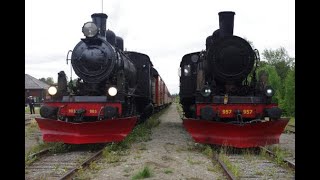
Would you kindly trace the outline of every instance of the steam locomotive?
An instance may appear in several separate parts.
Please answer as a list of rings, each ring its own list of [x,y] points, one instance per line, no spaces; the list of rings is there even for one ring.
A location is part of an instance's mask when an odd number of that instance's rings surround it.
[[[267,74],[262,74],[257,78],[256,71],[260,61],[258,49],[253,50],[250,44],[243,38],[233,35],[234,19],[235,13],[230,11],[218,12],[219,18],[219,28],[211,35],[207,37],[205,50],[184,55],[180,64],[180,102],[182,105],[185,117],[183,121],[184,126],[196,142],[210,144],[230,146],[241,148],[261,146],[278,143],[280,136],[289,120],[281,117],[282,111],[276,104],[271,101],[274,94],[274,89],[267,85]]]
[[[165,84],[147,55],[142,53],[123,50],[124,43],[122,38],[117,36],[110,30],[106,30],[106,21],[108,16],[103,13],[96,13],[91,15],[92,22],[88,22],[83,25],[82,31],[85,36],[74,48],[73,50],[68,52],[67,60],[71,51],[71,64],[75,72],[79,78],[73,83],[72,78],[68,84],[66,74],[62,71],[58,73],[58,88],[53,86],[48,89],[51,99],[45,102],[40,109],[41,118],[36,118],[45,142],[62,142],[72,144],[97,143],[122,141],[138,122],[143,122],[156,110],[163,108],[171,103],[171,96]]]

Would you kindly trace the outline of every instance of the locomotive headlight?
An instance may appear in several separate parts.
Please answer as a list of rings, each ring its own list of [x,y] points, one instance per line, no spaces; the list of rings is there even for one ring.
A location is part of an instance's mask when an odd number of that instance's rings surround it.
[[[92,37],[96,36],[97,32],[98,34],[98,29],[96,25],[92,22],[88,22],[84,24],[82,28],[82,30],[83,34],[87,37]]]
[[[211,94],[211,90],[210,87],[206,86],[201,90],[201,92],[202,96],[207,97]]]
[[[267,87],[265,90],[265,95],[269,97],[270,97],[274,95],[274,91],[271,87]]]
[[[53,86],[51,86],[50,88],[49,86],[48,92],[51,96],[55,95],[57,92],[57,88]]]
[[[109,95],[111,96],[115,96],[117,93],[117,89],[114,87],[110,87],[108,90]]]

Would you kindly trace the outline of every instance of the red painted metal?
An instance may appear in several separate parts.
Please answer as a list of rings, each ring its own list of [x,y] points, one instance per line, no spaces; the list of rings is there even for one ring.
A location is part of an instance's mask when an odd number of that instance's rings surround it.
[[[194,119],[183,119],[183,124],[186,129],[191,135],[195,141],[199,143],[210,144],[214,144],[226,146],[230,146],[240,148],[256,147],[279,143],[279,138],[288,122],[290,118],[282,118],[282,119],[257,123],[245,124],[241,125],[210,121]]]
[[[59,114],[59,115],[68,116],[75,116],[75,111],[78,109],[86,109],[86,111],[84,114],[84,116],[98,116],[98,114],[103,106],[110,106],[114,107],[118,109],[119,116],[123,115],[122,114],[122,107],[121,103],[114,103],[108,102],[108,103],[88,102],[46,102],[45,105],[57,107],[60,107]]]
[[[242,117],[245,118],[255,118],[260,115],[264,113],[264,109],[266,108],[277,107],[277,104],[231,104],[206,104],[202,103],[196,105],[196,113],[197,117],[200,117],[200,109],[206,106],[210,106],[212,107],[214,111],[218,113],[220,118],[235,118],[237,114],[233,113],[237,110],[240,110],[242,113]]]
[[[61,142],[71,144],[101,143],[108,142],[117,142],[121,141],[131,132],[135,125],[137,121],[137,116],[133,117],[114,119],[110,119],[93,122],[74,123],[42,118],[35,118],[40,128],[43,138],[44,142]]]

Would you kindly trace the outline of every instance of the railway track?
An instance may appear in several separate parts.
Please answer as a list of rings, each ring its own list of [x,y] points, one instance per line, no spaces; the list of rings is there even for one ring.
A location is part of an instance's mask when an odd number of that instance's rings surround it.
[[[295,170],[295,163],[285,158],[282,159],[283,163],[287,164],[288,166],[294,170]],[[263,147],[259,147],[259,148],[267,153],[268,153],[268,155],[273,157],[274,159],[276,156],[276,154],[268,149],[267,149]]]
[[[49,150],[47,149],[38,153],[29,156],[41,156],[41,158],[35,162],[25,168],[25,179],[57,179],[61,180],[70,179],[74,176],[79,169],[85,168],[93,161],[99,158],[102,154],[104,147],[95,152],[83,151],[76,151],[58,154],[48,154]]]
[[[215,154],[214,159],[219,163],[228,179],[234,180],[239,179],[248,179],[252,180],[253,179],[294,179],[295,164],[287,160],[283,160],[287,163],[289,168],[285,168],[276,164],[274,161],[267,159],[256,153],[245,154],[233,153],[223,153],[221,154]],[[267,149],[263,148],[271,157],[275,157],[274,153]],[[257,149],[260,150],[262,149]]]

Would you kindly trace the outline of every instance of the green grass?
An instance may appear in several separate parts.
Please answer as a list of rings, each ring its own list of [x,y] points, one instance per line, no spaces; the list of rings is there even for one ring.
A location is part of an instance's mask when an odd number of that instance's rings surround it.
[[[148,178],[152,176],[152,173],[149,167],[147,166],[144,167],[144,168],[132,177],[132,180],[143,179]]]
[[[187,160],[188,163],[192,165],[200,164],[204,163],[200,161],[195,161],[190,157],[188,157]]]
[[[121,161],[121,156],[128,154],[128,149],[131,148],[132,144],[138,142],[143,142],[151,140],[151,138],[152,128],[153,128],[159,125],[160,123],[159,117],[167,110],[165,109],[164,109],[159,112],[150,117],[150,118],[143,123],[140,124],[135,127],[132,131],[123,141],[116,143],[111,143],[106,146],[103,151],[103,156],[108,163],[113,163]],[[141,144],[141,150],[146,150],[146,148],[145,144]]]
[[[220,152],[219,157],[221,160],[222,161],[224,162],[227,167],[232,173],[236,178],[239,178],[240,174],[240,170],[239,167],[231,163],[227,156],[225,155],[227,154],[221,153]]]
[[[25,132],[25,136],[27,137],[31,134],[36,133],[34,132],[39,132],[40,130],[37,123],[33,118],[30,122],[30,123],[27,127],[26,125]]]
[[[202,149],[202,154],[206,155],[207,157],[212,158],[213,156],[213,152],[212,148],[208,145],[205,145],[205,147],[203,151]]]
[[[295,126],[295,117],[291,117],[288,124],[291,125]]]
[[[272,151],[273,151],[275,155],[274,160],[278,165],[284,165],[283,159],[284,160],[285,153],[280,147],[276,146],[275,146]]]
[[[173,173],[173,170],[169,169],[167,169],[163,172],[166,174],[170,174]]]
[[[28,166],[38,159],[39,158],[35,156],[31,156],[31,155],[41,151],[48,148],[49,149],[49,153],[62,153],[66,152],[70,149],[68,145],[61,143],[38,143],[38,144],[32,147],[29,151],[25,153],[25,165]]]

